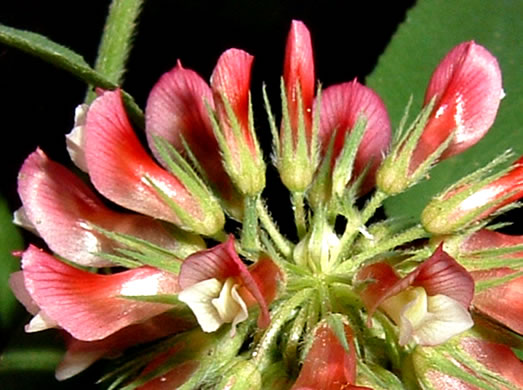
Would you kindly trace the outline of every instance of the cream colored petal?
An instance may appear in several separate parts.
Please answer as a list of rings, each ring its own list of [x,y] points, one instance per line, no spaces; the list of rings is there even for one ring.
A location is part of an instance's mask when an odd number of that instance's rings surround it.
[[[24,328],[27,333],[31,333],[40,331],[53,328],[58,328],[58,324],[54,320],[49,317],[42,311],[38,312]]]
[[[215,332],[224,322],[218,312],[212,303],[213,299],[220,295],[220,291],[222,290],[222,283],[216,279],[212,278],[195,284],[185,289],[178,294],[178,299],[188,305],[193,312],[200,326],[204,332]]]
[[[431,346],[440,344],[445,342],[454,336],[463,332],[471,328],[474,324],[469,312],[465,307],[455,300],[444,295],[435,295],[428,298],[428,308],[429,314],[421,326],[417,327],[414,332],[413,338],[418,344]]]
[[[13,214],[13,221],[12,221],[14,224],[27,230],[38,236],[40,236],[39,235],[35,227],[28,218],[24,208],[23,206],[16,210]]]
[[[66,135],[66,144],[68,152],[72,160],[78,168],[87,173],[87,167],[84,150],[84,130],[86,118],[89,106],[85,104],[81,104],[75,108],[75,118],[74,127],[70,133]]]

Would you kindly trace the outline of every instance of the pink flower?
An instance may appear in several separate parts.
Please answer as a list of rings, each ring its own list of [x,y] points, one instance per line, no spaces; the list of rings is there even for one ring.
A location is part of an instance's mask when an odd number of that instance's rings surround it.
[[[373,314],[378,307],[382,308],[400,328],[399,344],[404,346],[412,340],[421,345],[437,345],[470,328],[473,324],[468,310],[474,294],[474,282],[468,272],[443,250],[441,244],[433,255],[405,277],[400,279],[392,267],[384,262],[372,264],[362,269],[357,277],[360,281],[369,283],[362,292],[362,299],[367,307],[370,321]]]
[[[151,267],[141,267],[109,275],[95,274],[75,268],[60,261],[31,245],[22,255],[23,286],[16,282],[12,283],[17,296],[28,294],[43,315],[65,330],[78,340],[89,341],[101,340],[130,325],[144,321],[170,309],[171,305],[160,303],[144,302],[132,298],[136,297],[178,293],[179,289],[177,276]]]
[[[375,183],[375,177],[376,171],[381,163],[389,146],[391,135],[390,123],[385,106],[380,97],[373,90],[355,81],[330,86],[322,93],[321,100],[319,136],[323,146],[323,153],[326,153],[331,139],[335,136],[332,158],[333,167],[345,144],[347,136],[353,129],[359,119],[364,119],[366,123],[366,128],[355,157],[353,171],[351,175],[353,180],[361,175],[367,169],[366,176],[359,193],[366,193],[372,189]]]
[[[356,377],[356,354],[353,339],[353,333],[351,329],[348,325],[344,326],[346,340],[349,347],[347,351],[328,324],[322,324],[316,330],[314,334],[314,340],[307,354],[299,375],[291,390],[364,390],[368,388],[355,385]]]
[[[476,294],[472,302],[473,307],[480,312],[521,334],[523,333],[523,276],[517,276],[484,290]],[[481,264],[481,251],[523,245],[523,236],[512,236],[489,230],[483,229],[471,235],[460,246],[460,256],[475,258],[475,263]],[[484,281],[494,281],[499,278],[509,277],[523,270],[522,266],[511,268],[507,266],[502,267],[470,271],[476,283]],[[516,251],[497,256],[499,260],[506,259],[503,263],[510,265],[510,259],[521,259],[523,251]]]
[[[113,211],[106,206],[83,181],[62,165],[52,161],[38,148],[25,161],[19,173],[18,192],[23,204],[22,212],[25,218],[25,225],[35,230],[46,242],[54,252],[80,265],[89,266],[112,266],[116,265],[98,255],[103,252],[113,254],[117,243],[97,231],[96,227],[146,240],[166,249],[176,251],[183,244],[175,240],[172,234],[158,221],[147,216]],[[199,248],[204,248],[204,243],[200,240]],[[199,240],[194,235],[195,244]]]
[[[487,50],[473,41],[468,41],[460,44],[450,51],[440,63],[433,74],[425,94],[425,106],[435,99],[434,106],[424,130],[418,142],[410,163],[410,171],[412,172],[444,143],[449,136],[453,137],[440,158],[444,159],[462,152],[478,142],[488,131],[495,119],[500,101],[503,96],[501,72],[496,58]]]
[[[436,234],[447,234],[458,230],[476,221],[486,218],[503,207],[523,197],[523,156],[513,164],[511,169],[500,177],[495,175],[492,179],[486,179],[477,183],[467,183],[455,188],[451,188],[442,195],[432,200],[423,211],[421,218],[425,229]]]
[[[249,270],[240,259],[234,248],[234,239],[232,234],[227,241],[210,249],[196,253],[185,260],[180,271],[180,286],[182,290],[178,297],[192,309],[200,325],[205,332],[212,332],[216,330],[224,323],[232,323],[234,333],[235,325],[245,320],[248,315],[247,309],[256,302],[260,308],[260,316],[257,324],[263,328],[269,324],[268,304],[275,296],[279,274],[279,269],[268,257],[262,257]]]
[[[62,360],[56,370],[56,378],[59,380],[65,380],[81,372],[87,368],[98,359],[116,357],[128,348],[153,341],[178,332],[191,328],[195,325],[190,321],[179,318],[168,311],[142,322],[125,327],[103,339],[94,341],[82,341],[74,338],[64,332],[66,342],[67,350]]]
[[[85,127],[85,157],[91,181],[97,190],[108,199],[125,208],[166,221],[173,223],[185,229],[195,231],[202,234],[214,234],[223,227],[224,216],[216,200],[201,187],[199,183],[186,176],[175,175],[159,166],[147,153],[139,141],[131,126],[124,109],[120,90],[105,92],[93,102],[88,112]],[[190,187],[198,187],[199,191]]]
[[[428,367],[423,369],[423,373],[419,372],[418,376],[422,378],[424,383],[437,390],[447,390],[451,389],[462,390],[474,390],[478,388],[470,383],[474,381],[479,381],[486,376],[490,377],[489,383],[493,388],[500,389],[519,388],[523,387],[523,378],[521,374],[523,370],[523,364],[509,347],[501,344],[483,339],[474,334],[467,334],[460,339],[452,357],[445,355],[446,364],[456,365],[453,369],[442,369],[436,364],[424,364]],[[505,380],[512,386],[505,386]],[[474,360],[474,366],[469,365]]]
[[[343,167],[346,171],[344,175],[342,187],[359,177],[367,167],[367,176],[359,192],[363,193],[368,192],[374,184],[375,173],[389,145],[391,132],[388,116],[383,101],[370,89],[360,84],[356,81],[335,85],[328,88],[321,94],[321,105],[314,97],[314,89],[315,79],[313,54],[310,33],[301,21],[293,21],[288,37],[285,55],[284,72],[284,82],[287,101],[288,123],[283,119],[280,140],[282,147],[280,170],[284,183],[292,190],[301,191],[308,186],[316,169],[317,162],[315,161],[318,141],[321,145],[323,157],[327,153],[331,139],[335,135],[331,164],[333,168],[345,144],[347,135],[351,132],[359,119],[366,120],[364,132],[352,167]],[[315,113],[319,113],[320,119],[317,140],[313,128],[313,118]],[[300,149],[300,142],[305,143],[306,151]],[[305,141],[300,141],[300,134],[303,130]]]
[[[244,186],[253,186],[257,188],[264,185],[264,165],[249,118],[250,102],[249,90],[250,84],[250,75],[253,57],[242,50],[230,49],[221,55],[211,77],[211,87],[195,72],[183,68],[181,62],[169,72],[163,75],[151,91],[146,108],[146,128],[149,144],[157,157],[161,160],[154,139],[157,135],[166,140],[180,153],[186,155],[190,152],[200,166],[203,174],[224,201],[230,213],[237,218],[242,217],[242,200],[235,186],[242,190]],[[263,174],[247,176],[244,171],[246,158],[258,165]],[[218,121],[214,126],[210,115],[215,109]],[[223,155],[226,168],[221,163]],[[255,183],[250,182],[255,179]]]
[[[484,48],[472,41],[460,44],[450,51],[435,70],[426,92],[424,110],[408,130],[399,139],[377,173],[377,187],[388,195],[394,195],[402,192],[425,177],[435,162],[462,152],[475,144],[483,137],[494,122],[499,104],[503,96],[501,72],[496,58]]]
[[[315,90],[315,78],[313,54],[310,33],[306,26],[300,21],[293,20],[291,26],[287,39],[284,64],[283,77],[287,100],[290,123],[293,134],[293,143],[297,142],[299,123],[300,116],[303,117],[306,137],[310,144],[312,136],[312,127],[313,105]]]

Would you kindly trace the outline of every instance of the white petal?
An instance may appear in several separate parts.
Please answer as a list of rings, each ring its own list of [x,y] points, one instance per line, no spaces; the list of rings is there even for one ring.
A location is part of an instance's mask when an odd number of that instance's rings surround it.
[[[25,330],[27,333],[31,333],[40,331],[52,328],[57,328],[58,324],[54,320],[47,316],[44,312],[41,311],[33,317],[29,323],[25,326]]]
[[[78,168],[87,173],[87,167],[84,150],[84,131],[86,118],[89,106],[85,104],[81,104],[75,108],[75,120],[74,127],[70,133],[66,135],[66,143],[68,152],[72,160]]]
[[[39,235],[35,227],[31,222],[27,216],[27,215],[23,206],[16,210],[13,214],[13,218],[12,222],[16,225],[25,229],[29,231],[38,236],[40,236]]]
[[[469,329],[473,326],[473,321],[467,309],[461,304],[455,300],[444,295],[436,295],[428,298],[428,308],[430,315],[426,319],[423,325],[415,330],[413,338],[418,344],[431,346],[440,344],[448,340],[454,336],[463,332]]]
[[[99,350],[88,351],[84,351],[73,353],[67,351],[61,363],[57,367],[55,373],[55,378],[60,381],[62,381],[70,378],[85,370],[97,360],[104,355],[105,351],[101,349]]]
[[[222,288],[222,283],[216,279],[212,278],[195,284],[185,289],[178,294],[178,299],[188,305],[193,312],[200,326],[204,332],[214,332],[224,323],[215,307],[212,305],[212,300],[219,295]]]

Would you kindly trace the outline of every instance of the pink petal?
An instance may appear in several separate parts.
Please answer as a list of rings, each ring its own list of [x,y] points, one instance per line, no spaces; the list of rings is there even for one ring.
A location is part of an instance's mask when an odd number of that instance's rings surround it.
[[[468,213],[474,212],[491,202],[495,204],[483,211],[475,220],[480,220],[488,216],[503,207],[523,197],[523,156],[513,164],[513,168],[506,174],[481,188],[464,200],[449,213],[448,221],[459,223],[459,219],[466,217]],[[456,190],[456,192],[448,194],[447,198],[452,197],[455,193],[467,189],[467,185]]]
[[[445,295],[455,300],[463,305],[463,307],[468,308],[474,295],[474,282],[469,272],[457,262],[443,250],[443,245],[441,244],[430,258],[423,263],[403,279],[410,285],[423,287],[426,291],[428,296],[432,296],[440,294]]]
[[[286,45],[284,67],[284,80],[292,129],[297,131],[299,114],[298,85],[301,92],[303,108],[303,115],[306,125],[306,133],[309,139],[311,138],[312,126],[312,108],[315,90],[315,78],[313,54],[310,32],[302,21],[293,20],[291,26]]]
[[[163,313],[141,323],[130,325],[120,330],[101,340],[87,342],[68,337],[66,354],[56,370],[56,377],[60,380],[65,380],[79,373],[87,368],[98,359],[108,356],[116,356],[128,348],[134,346],[156,340],[175,333],[189,328],[192,324],[185,320],[177,318],[169,313]]]
[[[235,199],[235,193],[232,184],[221,163],[221,157],[219,148],[213,132],[206,106],[214,110],[214,103],[211,90],[205,81],[194,71],[183,68],[179,61],[177,66],[163,75],[153,88],[149,96],[145,112],[146,116],[146,128],[148,143],[156,158],[161,162],[161,158],[155,147],[153,136],[160,136],[176,148],[180,153],[185,154],[182,139],[186,142],[199,163],[205,171],[207,178],[219,191],[222,196],[234,207],[240,207],[240,200]]]
[[[78,264],[97,267],[115,265],[110,262],[97,256],[96,253],[103,252],[111,253],[115,243],[93,229],[91,223],[108,230],[131,235],[141,238],[168,249],[174,248],[176,244],[172,236],[159,222],[144,216],[119,213],[108,209],[87,185],[70,171],[63,166],[50,160],[41,150],[37,149],[25,161],[19,174],[18,191],[24,206],[25,214],[40,235],[54,252]]]
[[[260,317],[258,322],[260,327],[266,327],[270,321],[267,302],[257,282],[253,277],[246,266],[239,257],[234,247],[234,236],[230,235],[226,242],[209,249],[198,252],[185,259],[180,270],[179,279],[180,286],[182,290],[202,281],[215,278],[223,282],[228,278],[233,277],[240,281],[243,286],[255,299],[260,307]]]
[[[34,301],[29,293],[25,287],[24,275],[22,271],[18,271],[11,274],[8,281],[9,286],[16,298],[25,308],[30,314],[35,315],[40,311],[39,307]]]
[[[177,388],[187,381],[194,372],[199,368],[200,361],[190,360],[177,365],[166,373],[155,378],[143,385],[137,388],[137,390],[171,390]],[[169,359],[173,355],[179,352],[184,346],[176,345],[170,350],[162,354],[150,363],[143,371],[142,376],[152,371]]]
[[[356,357],[352,330],[345,324],[345,333],[349,347],[349,353],[345,350],[332,330],[326,325],[322,325],[316,331],[314,337],[314,341],[306,357],[297,380],[291,390],[307,389],[326,390],[358,389],[352,386],[356,379]]]
[[[26,288],[34,301],[44,312],[74,337],[80,340],[89,341],[102,339],[127,326],[150,318],[170,309],[171,305],[145,302],[122,298],[123,295],[146,295],[175,294],[179,290],[176,276],[150,267],[142,267],[111,275],[94,274],[73,267],[59,261],[50,255],[31,245],[23,254],[22,263]]]
[[[224,125],[225,135],[230,147],[233,151],[237,142],[230,128],[229,120],[222,98],[226,98],[244,131],[243,136],[251,149],[255,154],[255,147],[254,142],[249,131],[249,94],[251,71],[253,56],[239,49],[229,49],[221,55],[213,72],[211,79],[211,84],[217,108],[219,118]]]
[[[428,123],[418,144],[411,165],[412,171],[450,135],[452,131],[457,130],[447,150],[442,154],[443,159],[462,152],[479,141],[483,137],[494,122],[500,101],[503,96],[501,71],[495,57],[483,47],[471,41],[462,43],[451,50],[437,67],[432,77],[426,92],[425,105],[436,96],[435,106]]]
[[[386,298],[383,299],[393,287],[400,279],[397,275],[393,267],[386,263],[378,262],[364,267],[357,275],[357,281],[368,283],[362,291],[360,295],[364,304],[367,308],[369,319],[378,307]]]
[[[385,264],[379,266],[375,264],[358,277],[359,280],[376,280],[376,286],[370,284],[362,294],[362,298],[366,304],[370,317],[381,303],[411,286],[418,286],[423,287],[429,296],[441,294],[456,300],[466,308],[470,306],[474,293],[474,281],[469,273],[449,255],[445,253],[440,245],[431,257],[422,263],[413,271],[403,278],[392,283],[394,279],[392,267]]]
[[[490,288],[476,294],[472,303],[475,309],[481,312],[521,334],[523,334],[523,276],[521,276],[495,287]],[[485,271],[473,271],[471,273],[475,281],[482,281],[507,276],[517,271],[509,268],[499,268]]]
[[[482,229],[469,236],[460,246],[460,252],[466,254],[472,252],[484,250],[523,245],[523,236],[509,235],[486,229]],[[504,255],[502,257],[511,258],[516,258],[523,257],[523,251]]]
[[[367,120],[365,132],[356,156],[353,178],[357,178],[370,163],[368,175],[362,188],[362,192],[367,192],[374,186],[375,173],[380,164],[389,145],[391,136],[390,123],[385,106],[379,96],[369,88],[362,85],[355,80],[354,81],[328,87],[322,94],[320,116],[320,138],[325,152],[332,137],[336,131],[336,138],[334,146],[333,161],[337,158],[344,145],[346,134],[351,131],[361,115]]]
[[[129,122],[122,103],[120,90],[105,92],[93,102],[87,116],[86,129],[86,141],[85,150],[89,173],[92,181],[97,190],[110,200],[126,208],[163,220],[179,224],[180,220],[173,211],[161,198],[156,190],[148,181],[149,179],[157,186],[170,198],[188,212],[196,217],[200,215],[201,211],[186,189],[180,181],[155,163],[146,152],[140,143]]]
[[[490,370],[500,375],[518,388],[523,388],[523,364],[509,347],[503,345],[472,337],[466,337],[461,340],[460,344],[465,351]]]

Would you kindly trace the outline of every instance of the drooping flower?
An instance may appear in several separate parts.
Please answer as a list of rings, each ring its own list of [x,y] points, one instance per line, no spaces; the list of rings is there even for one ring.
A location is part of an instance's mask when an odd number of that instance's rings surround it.
[[[103,339],[94,341],[84,341],[76,339],[66,334],[65,337],[67,350],[59,365],[57,367],[55,375],[58,380],[65,380],[83,371],[96,361],[102,358],[112,358],[120,356],[124,351],[131,347],[151,342],[193,327],[194,325],[190,320],[181,318],[170,312],[166,312],[149,319],[123,328]]]
[[[422,387],[427,387],[438,390],[456,389],[461,390],[472,390],[486,386],[497,389],[504,389],[521,388],[523,384],[521,373],[523,369],[523,364],[509,347],[495,341],[485,339],[478,331],[470,330],[452,340],[448,345],[442,345],[435,347],[417,347],[412,356],[412,365],[408,367],[413,370],[416,384]],[[412,371],[407,374],[412,376]]]
[[[38,148],[26,159],[19,173],[18,192],[22,201],[26,223],[40,235],[54,252],[80,265],[97,267],[117,265],[101,257],[101,253],[112,253],[117,243],[95,229],[100,228],[146,240],[168,250],[187,255],[191,252],[205,247],[203,242],[197,235],[190,238],[191,244],[187,241],[189,251],[185,250],[181,237],[177,240],[173,239],[176,235],[173,230],[169,231],[158,221],[149,217],[136,214],[117,212],[108,208],[81,179],[63,166],[51,160]]]
[[[173,223],[185,229],[208,235],[214,234],[223,227],[224,219],[223,213],[216,200],[200,182],[187,173],[170,172],[160,167],[147,153],[136,136],[126,115],[119,90],[105,92],[93,102],[88,111],[85,128],[85,156],[91,181],[97,190],[107,198],[125,208]]]
[[[149,267],[141,267],[109,275],[96,274],[75,268],[60,261],[31,245],[22,255],[22,267],[24,286],[26,291],[42,313],[78,340],[91,341],[103,339],[125,327],[151,318],[170,309],[170,305],[161,303],[143,302],[132,298],[143,296],[150,296],[166,294],[176,294],[179,290],[178,281],[176,275]]]
[[[398,141],[378,173],[378,187],[387,193],[394,194],[401,192],[421,179],[425,175],[436,160],[447,158],[462,152],[477,143],[488,131],[495,119],[500,101],[503,97],[501,73],[497,60],[488,50],[472,41],[459,44],[446,55],[433,73],[425,94],[424,111],[404,136],[398,138]]]
[[[399,327],[399,345],[407,345],[411,340],[421,345],[437,345],[470,328],[473,324],[468,310],[474,294],[474,281],[467,271],[445,252],[440,245],[433,255],[401,280],[392,267],[385,263],[376,263],[363,268],[358,275],[358,279],[369,283],[362,292],[362,298],[368,308],[369,320],[378,307],[382,308],[393,320]]]

